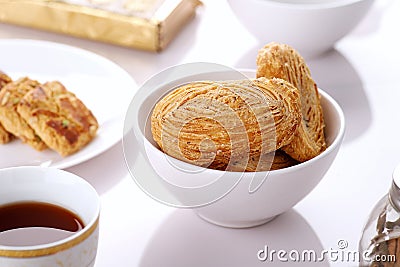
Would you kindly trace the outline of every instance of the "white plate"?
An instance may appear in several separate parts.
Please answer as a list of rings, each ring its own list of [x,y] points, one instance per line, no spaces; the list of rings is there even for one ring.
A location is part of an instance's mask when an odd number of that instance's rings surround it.
[[[64,84],[68,90],[76,94],[95,115],[100,125],[96,138],[79,152],[64,158],[60,156],[55,152],[50,150],[39,152],[18,140],[14,140],[6,145],[0,145],[0,168],[27,165],[38,165],[65,168],[81,163],[103,152],[112,146],[122,138],[124,117],[129,104],[137,89],[137,84],[127,72],[114,63],[94,53],[70,46],[50,42],[31,40],[17,40],[0,40],[0,69],[15,79],[22,76],[28,76],[41,82],[57,80]]]

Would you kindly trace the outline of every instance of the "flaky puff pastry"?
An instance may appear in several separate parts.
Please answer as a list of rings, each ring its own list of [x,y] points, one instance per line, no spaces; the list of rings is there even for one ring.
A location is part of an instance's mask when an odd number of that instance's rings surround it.
[[[283,79],[291,83],[299,90],[301,101],[302,120],[291,143],[281,149],[293,158],[301,162],[308,160],[316,156],[326,149],[324,133],[324,121],[322,108],[320,104],[320,98],[317,86],[311,76],[309,69],[301,55],[291,47],[285,44],[273,43],[269,43],[259,51],[257,58],[257,77],[263,77],[270,78],[275,77]]]
[[[4,144],[10,142],[12,139],[13,135],[7,131],[6,130],[2,125],[0,121],[0,144]],[[6,84],[11,82],[12,80],[9,76],[4,73],[0,71],[0,91]]]
[[[17,106],[17,110],[19,114],[35,132],[48,147],[56,151],[62,156],[67,156],[76,152],[88,144],[96,135],[97,130],[99,126],[97,120],[92,113],[76,95],[66,89],[63,84],[57,81],[53,81],[40,85],[26,93]]]
[[[288,155],[280,149],[279,149],[275,151],[267,154],[263,154],[257,155],[249,159],[249,161],[247,167],[247,171],[261,171],[276,170],[285,168],[293,166],[298,164],[299,162],[295,160]]]
[[[263,169],[269,169],[273,161],[274,151],[290,143],[293,138],[301,119],[300,101],[298,90],[289,83],[281,79],[274,79],[258,78],[260,79],[248,80],[215,82],[209,81],[195,82],[181,86],[169,93],[158,102],[154,108],[151,118],[151,128],[154,140],[165,153],[173,157],[199,166],[232,171],[255,171]],[[262,157],[261,163],[269,164],[269,166],[262,166],[257,159]]]
[[[38,81],[30,79],[26,76],[15,81],[6,84],[0,93],[0,121],[3,125],[6,130],[22,140],[22,142],[28,144],[36,150],[41,151],[47,148],[46,144],[45,144],[35,132],[28,124],[19,114],[17,111],[17,107],[19,103],[25,94],[39,86],[40,84]]]

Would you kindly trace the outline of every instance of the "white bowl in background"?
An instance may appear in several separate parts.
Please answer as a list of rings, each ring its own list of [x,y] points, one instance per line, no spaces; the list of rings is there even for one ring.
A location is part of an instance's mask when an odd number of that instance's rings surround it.
[[[336,42],[342,38],[352,30],[362,20],[375,0],[228,0],[229,5],[240,21],[247,29],[251,33],[258,39],[261,44],[265,44],[273,41],[290,45],[301,53],[304,57],[309,58],[320,54],[332,48]]]

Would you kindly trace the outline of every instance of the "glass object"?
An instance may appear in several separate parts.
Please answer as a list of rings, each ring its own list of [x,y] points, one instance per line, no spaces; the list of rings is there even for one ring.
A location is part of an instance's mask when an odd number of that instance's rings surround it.
[[[372,211],[364,228],[362,236],[359,245],[359,251],[362,256],[360,259],[360,267],[379,267],[400,266],[400,165],[394,170],[392,184],[388,193],[377,203]]]

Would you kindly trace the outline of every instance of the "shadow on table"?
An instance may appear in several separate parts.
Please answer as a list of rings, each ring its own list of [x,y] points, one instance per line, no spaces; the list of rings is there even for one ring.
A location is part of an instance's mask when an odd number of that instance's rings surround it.
[[[346,121],[346,131],[344,139],[344,143],[352,141],[362,135],[370,126],[372,119],[371,107],[364,89],[362,81],[356,70],[346,58],[337,50],[332,50],[317,58],[307,61],[312,74],[319,87],[321,88],[329,94],[339,103],[343,110]]]
[[[329,94],[339,103],[343,110],[346,121],[346,130],[344,142],[349,142],[359,137],[367,130],[371,123],[372,119],[371,108],[366,94],[363,85],[362,81],[356,70],[348,60],[338,51],[334,49],[316,58],[307,60],[307,63],[311,71],[312,75],[318,86]],[[243,56],[239,59],[235,65],[238,68],[245,68],[256,69],[256,59],[259,47],[250,50]]]
[[[395,0],[378,0],[373,4],[371,9],[369,10],[367,14],[357,26],[351,33],[352,36],[361,36],[371,34],[377,32],[382,25],[383,19],[387,11],[391,9],[393,5],[395,5],[397,1]]]
[[[100,195],[106,192],[121,181],[128,174],[128,170],[126,166],[122,148],[122,143],[120,141],[108,150],[96,157],[90,160],[75,166],[68,168],[67,171],[74,173],[80,176],[90,183],[96,190]]]
[[[139,265],[145,267],[155,266],[174,267],[189,266],[198,267],[228,266],[232,267],[253,266],[312,266],[329,267],[328,259],[319,262],[301,261],[279,261],[276,254],[271,256],[271,250],[285,250],[289,253],[294,250],[301,253],[306,250],[312,250],[318,254],[323,250],[321,242],[311,227],[299,213],[292,209],[266,224],[258,227],[243,229],[231,229],[213,225],[202,220],[194,212],[187,210],[178,210],[173,213],[163,222],[161,227],[155,232],[144,252]],[[259,250],[266,251],[267,247],[269,257],[264,262],[258,259]],[[261,251],[260,258],[266,257],[265,253]]]

